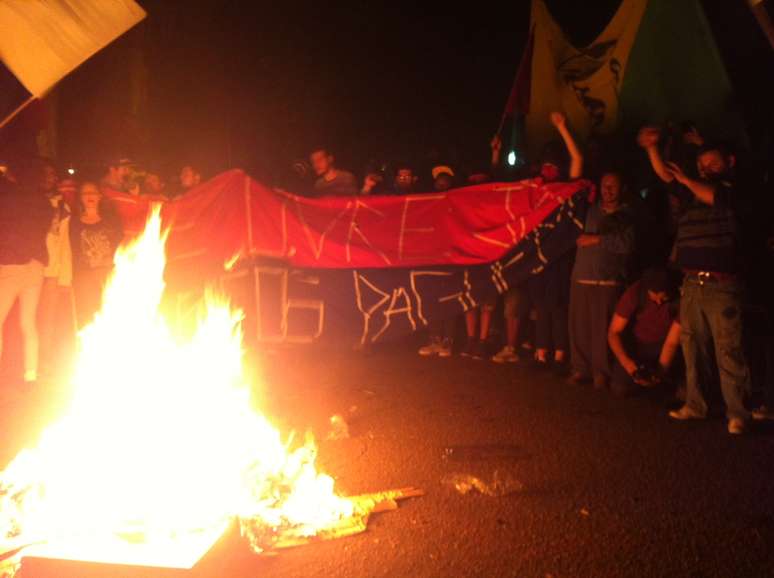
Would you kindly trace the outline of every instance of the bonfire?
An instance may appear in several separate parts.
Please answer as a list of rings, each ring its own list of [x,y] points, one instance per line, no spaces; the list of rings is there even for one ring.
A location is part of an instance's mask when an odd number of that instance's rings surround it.
[[[235,520],[254,552],[303,543],[309,539],[347,535],[364,530],[371,511],[394,507],[394,499],[418,493],[412,490],[349,498],[336,494],[332,477],[316,471],[316,445],[309,435],[298,445],[283,436],[251,403],[250,386],[244,374],[241,313],[231,308],[227,299],[213,292],[206,293],[195,330],[184,338],[175,334],[160,308],[164,291],[165,239],[158,208],[150,216],[144,233],[117,252],[113,274],[104,292],[103,306],[92,323],[81,331],[70,400],[57,419],[43,431],[35,445],[20,452],[0,475],[0,547],[6,554],[0,576],[13,576],[23,556],[30,556],[149,566],[191,568]]]

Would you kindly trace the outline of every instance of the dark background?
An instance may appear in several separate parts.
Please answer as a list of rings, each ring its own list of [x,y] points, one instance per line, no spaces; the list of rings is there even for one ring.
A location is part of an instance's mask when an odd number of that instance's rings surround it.
[[[498,3],[316,2],[191,1],[139,0],[148,13],[147,20],[68,76],[58,88],[60,161],[93,164],[111,155],[130,154],[166,173],[186,162],[198,163],[210,174],[231,166],[245,167],[258,177],[273,181],[294,159],[304,157],[311,147],[321,143],[335,150],[342,166],[361,171],[369,159],[388,160],[407,158],[422,162],[434,149],[441,158],[471,167],[486,160],[489,139],[496,129],[525,43],[529,19],[529,0]],[[753,146],[763,146],[773,120],[769,103],[774,95],[774,57],[744,0],[706,0],[702,1],[735,86],[740,107],[753,129]],[[547,0],[552,13],[577,45],[592,41],[612,15],[621,0],[574,1]]]

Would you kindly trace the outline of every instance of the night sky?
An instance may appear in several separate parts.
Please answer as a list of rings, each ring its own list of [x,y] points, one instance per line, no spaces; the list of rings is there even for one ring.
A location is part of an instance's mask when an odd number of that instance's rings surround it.
[[[486,158],[489,139],[496,129],[525,42],[529,20],[529,0],[515,0],[505,3],[410,3],[406,2],[320,3],[229,1],[190,2],[139,0],[149,14],[145,22],[92,59],[64,81],[60,89],[60,157],[79,162],[95,162],[106,155],[128,153],[167,171],[186,161],[199,163],[209,174],[230,166],[243,166],[260,178],[271,180],[318,143],[335,149],[341,165],[360,172],[369,160],[413,159],[422,163],[435,149],[442,159],[471,166]],[[743,1],[703,2],[749,117],[765,114],[770,123],[771,53]],[[549,0],[549,8],[578,45],[593,40],[614,12],[620,0],[585,2]],[[147,97],[135,121],[127,120],[137,79],[137,53],[145,64]]]

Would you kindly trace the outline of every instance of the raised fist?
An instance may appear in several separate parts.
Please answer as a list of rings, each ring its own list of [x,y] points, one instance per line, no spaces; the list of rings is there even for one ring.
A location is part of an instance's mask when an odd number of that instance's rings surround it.
[[[639,131],[637,141],[640,146],[645,149],[657,146],[659,141],[660,133],[659,129],[652,127],[644,127]]]
[[[566,117],[563,113],[559,112],[552,112],[550,116],[551,123],[558,129],[560,129],[566,125]]]

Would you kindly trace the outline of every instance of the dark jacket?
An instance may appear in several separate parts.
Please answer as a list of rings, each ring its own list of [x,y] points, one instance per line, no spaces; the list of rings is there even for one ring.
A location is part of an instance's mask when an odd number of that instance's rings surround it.
[[[25,264],[34,259],[45,265],[49,262],[46,244],[46,236],[53,219],[53,209],[49,201],[41,192],[24,189],[0,177],[0,265],[18,265]]]

